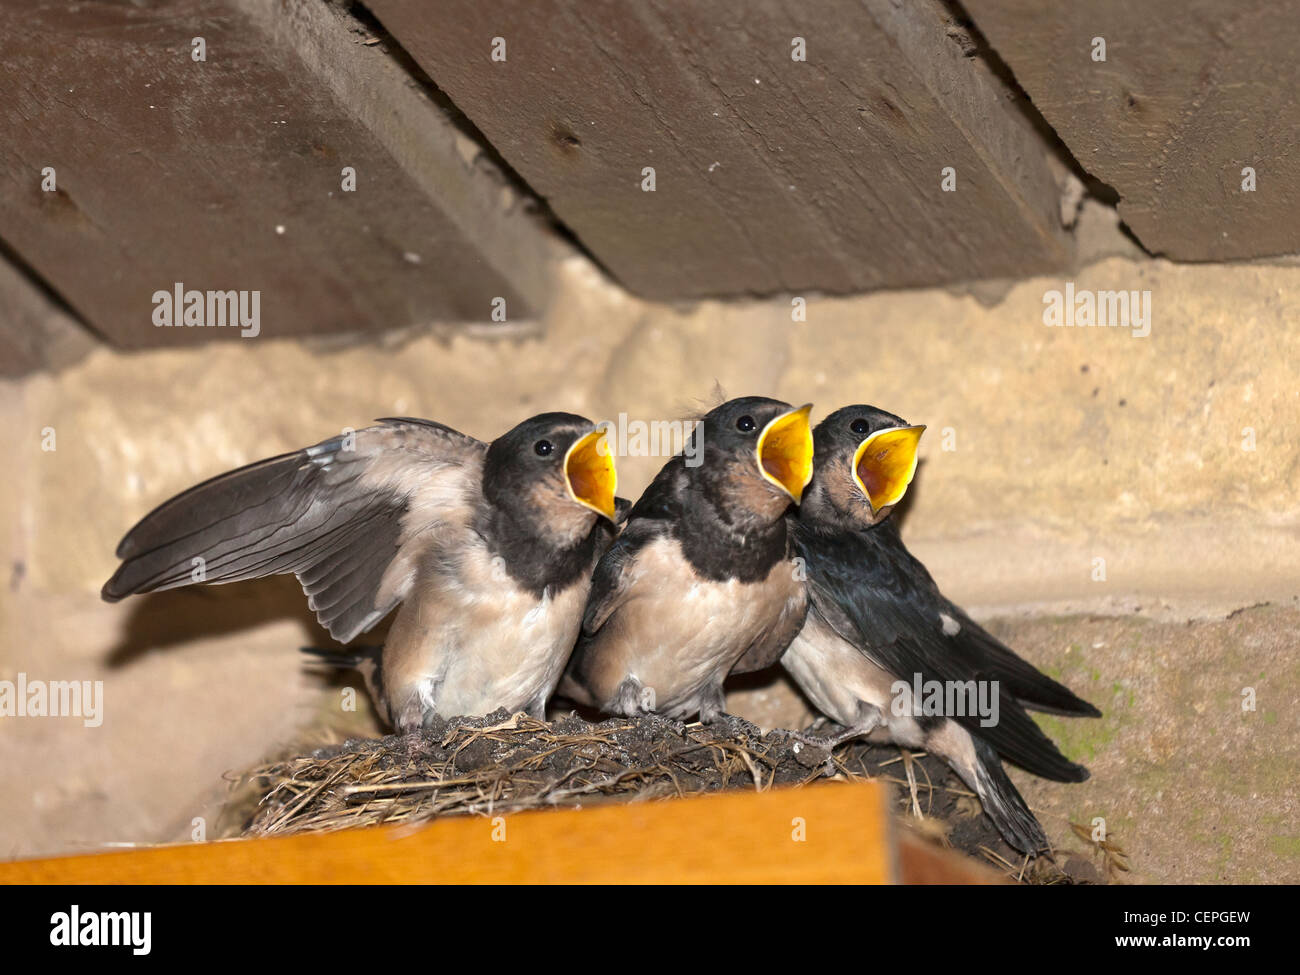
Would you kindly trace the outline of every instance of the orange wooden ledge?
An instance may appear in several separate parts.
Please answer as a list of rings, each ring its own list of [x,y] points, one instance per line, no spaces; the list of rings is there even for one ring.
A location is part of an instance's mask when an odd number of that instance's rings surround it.
[[[420,826],[393,826],[153,848],[0,864],[0,883],[368,884],[413,883],[888,883],[900,881],[900,868],[930,882],[987,882],[998,878],[971,861],[917,846],[917,840],[902,836],[904,852],[900,858],[888,809],[888,791],[878,783],[828,784],[755,793],[740,791],[686,799],[525,812],[499,817],[451,817]]]

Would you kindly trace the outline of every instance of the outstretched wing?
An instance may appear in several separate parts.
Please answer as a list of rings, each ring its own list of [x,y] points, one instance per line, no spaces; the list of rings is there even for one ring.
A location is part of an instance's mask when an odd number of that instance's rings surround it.
[[[393,419],[213,478],[163,503],[127,533],[115,553],[124,561],[101,592],[111,602],[132,594],[165,590],[198,582],[223,583],[293,572],[297,576],[319,620],[336,639],[347,642],[379,621],[407,595],[418,547],[430,528],[441,523],[466,524],[474,504],[485,445],[438,423],[407,418]]]
[[[922,681],[998,681],[999,723],[985,728],[977,715],[951,716],[970,731],[988,741],[1001,754],[1035,774],[1062,781],[1080,781],[1088,776],[1085,769],[1068,761],[1027,714],[1019,701],[1036,706],[1040,700],[1051,701],[1052,709],[1077,714],[1096,714],[1092,707],[1021,660],[939,594],[929,574],[903,547],[893,526],[882,525],[868,531],[820,533],[800,524],[795,543],[805,560],[810,596],[814,607],[842,638],[859,648],[872,661],[903,680],[920,674]]]

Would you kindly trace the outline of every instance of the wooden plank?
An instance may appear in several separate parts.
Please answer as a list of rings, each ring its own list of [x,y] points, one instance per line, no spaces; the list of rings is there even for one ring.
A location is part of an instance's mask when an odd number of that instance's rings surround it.
[[[1300,252],[1300,26],[1295,5],[1284,0],[1080,0],[1070,3],[1043,3],[1038,0],[967,0],[966,7],[977,25],[1081,165],[1120,194],[1119,213],[1142,244],[1153,252],[1184,260],[1224,260]],[[1243,167],[1256,169],[1256,191],[1242,192]],[[1093,60],[1093,38],[1105,39],[1105,62]]]
[[[635,291],[656,299],[812,290],[842,292],[1034,273],[1065,267],[1071,245],[1060,227],[1058,189],[1041,140],[1011,105],[1009,93],[978,58],[942,3],[926,0],[899,5],[891,0],[751,0],[702,4],[646,0],[370,0],[369,8],[599,260]],[[941,170],[955,168],[957,192],[942,192]],[[643,168],[655,169],[655,192],[642,191]],[[796,36],[806,41],[807,61],[792,60]],[[505,41],[505,61],[491,59],[494,37]]]
[[[504,298],[510,322],[528,319],[543,305],[543,233],[522,219],[517,202],[460,143],[464,138],[399,65],[350,20],[325,5],[298,0],[276,5],[188,0],[151,4],[55,4],[16,0],[0,7],[0,82],[7,94],[0,112],[0,235],[90,324],[124,347],[167,345],[198,339],[232,340],[234,328],[155,328],[152,295],[182,282],[186,289],[260,291],[260,335],[271,337],[380,330],[436,321],[487,321],[495,298]],[[54,168],[57,191],[42,191],[43,168]],[[343,167],[356,169],[356,192],[343,190]],[[206,41],[206,62],[191,59],[195,36]],[[280,28],[291,23],[302,45]]]
[[[739,791],[698,798],[528,812],[501,818],[446,818],[422,827],[390,827],[179,846],[0,864],[0,883],[191,883],[214,884],[275,883],[888,883],[896,877],[885,788],[877,783],[821,785],[756,793]]]
[[[1008,878],[980,862],[950,850],[941,849],[933,843],[905,830],[898,830],[896,840],[899,882],[910,885],[973,885],[1006,884],[1011,882]]]

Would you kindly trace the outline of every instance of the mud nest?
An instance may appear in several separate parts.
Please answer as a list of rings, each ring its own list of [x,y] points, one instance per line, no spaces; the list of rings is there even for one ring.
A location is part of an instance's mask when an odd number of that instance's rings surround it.
[[[262,836],[422,821],[447,815],[500,815],[532,809],[701,795],[727,789],[765,789],[829,779],[883,779],[892,784],[902,819],[934,840],[989,862],[1016,878],[1052,883],[1099,879],[1065,872],[1048,856],[1029,861],[1004,843],[974,797],[942,761],[889,746],[849,743],[833,750],[800,742],[785,730],[764,731],[741,718],[727,717],[710,725],[684,724],[653,715],[590,722],[574,714],[547,722],[502,710],[482,718],[457,718],[432,724],[422,735],[359,739],[265,765],[246,774],[227,812],[235,816],[241,836]]]

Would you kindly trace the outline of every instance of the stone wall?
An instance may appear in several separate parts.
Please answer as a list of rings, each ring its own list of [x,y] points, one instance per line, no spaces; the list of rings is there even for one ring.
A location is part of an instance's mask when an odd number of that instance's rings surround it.
[[[1106,641],[1079,640],[1058,614],[1080,612],[1163,624],[1216,619],[1262,601],[1295,608],[1300,590],[1300,331],[1300,269],[1294,263],[1186,266],[1145,258],[1111,256],[1064,278],[1038,278],[974,292],[916,290],[834,300],[808,296],[805,322],[793,322],[791,299],[670,307],[633,299],[578,256],[558,268],[557,296],[540,337],[415,334],[396,342],[331,347],[238,337],[205,347],[123,354],[99,348],[64,369],[0,384],[0,444],[8,461],[0,495],[8,583],[0,589],[0,678],[104,679],[104,724],[93,729],[74,719],[0,718],[0,761],[10,785],[0,796],[0,847],[10,857],[189,837],[196,815],[212,821],[225,789],[222,778],[296,743],[336,705],[337,691],[304,673],[298,646],[325,641],[291,579],[162,594],[109,606],[97,597],[121,535],[156,503],[208,476],[391,415],[425,415],[487,439],[533,412],[560,408],[602,419],[676,420],[708,406],[717,395],[765,394],[815,404],[815,418],[845,403],[867,401],[929,426],[904,521],[905,536],[948,593],[983,618],[1006,616],[1027,657],[1075,677],[1086,695],[1095,671],[1118,686],[1137,666]],[[1168,642],[1169,667],[1199,672],[1199,681],[1147,693],[1122,734],[1086,744],[1106,773],[1087,785],[1100,804],[1125,794],[1133,823],[1151,825],[1163,799],[1126,780],[1147,727],[1163,726],[1171,743],[1160,763],[1171,785],[1216,708],[1239,712],[1240,690],[1256,670],[1271,679],[1267,709],[1294,743],[1300,678],[1295,641],[1238,639],[1232,652],[1203,658],[1189,628],[1187,643]],[[1074,289],[1151,291],[1150,330],[1044,326],[1044,294]],[[733,705],[764,720],[796,720],[803,708],[780,687],[739,697]],[[1152,849],[1137,870],[1147,879],[1207,879],[1189,859]],[[621,460],[620,493],[634,498],[664,458]],[[1296,838],[1279,831],[1258,841],[1297,880]],[[1083,793],[1043,782],[1029,792],[1036,805],[1067,806]],[[1242,826],[1252,813],[1244,803],[1219,828]],[[1218,804],[1214,783],[1201,785],[1198,804]],[[1053,819],[1048,832],[1064,839],[1069,824]]]

